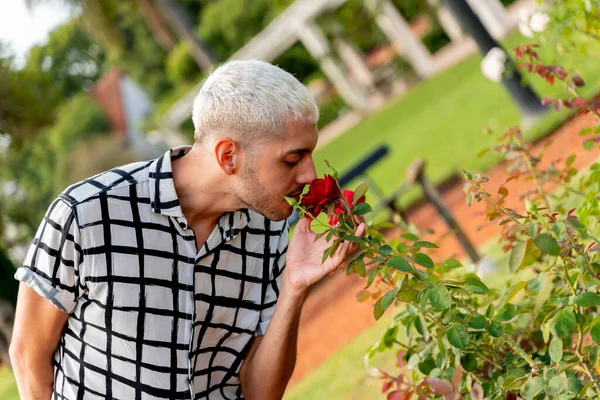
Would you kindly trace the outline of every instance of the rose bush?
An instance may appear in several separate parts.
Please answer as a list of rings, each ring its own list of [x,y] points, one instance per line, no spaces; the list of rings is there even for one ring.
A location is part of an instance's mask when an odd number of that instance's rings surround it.
[[[575,155],[552,161],[542,168],[543,154],[533,154],[518,127],[513,127],[500,137],[500,144],[493,149],[503,155],[509,163],[510,178],[493,189],[485,176],[465,172],[467,201],[487,202],[484,223],[495,223],[502,227],[500,241],[505,251],[510,252],[509,268],[512,273],[505,285],[490,288],[474,274],[465,273],[460,262],[454,258],[434,261],[431,253],[438,245],[420,239],[418,230],[397,227],[398,237],[388,242],[380,230],[391,224],[370,225],[362,238],[354,236],[355,217],[372,211],[368,203],[359,201],[367,191],[367,185],[361,184],[352,195],[343,196],[336,180],[337,171],[312,185],[300,202],[289,200],[299,212],[316,219],[320,212],[326,213],[333,224],[318,235],[332,244],[324,253],[323,260],[332,255],[343,240],[360,243],[360,253],[347,265],[346,274],[355,273],[366,279],[365,289],[358,294],[360,300],[375,299],[374,316],[378,319],[394,304],[399,306],[391,326],[368,351],[367,359],[379,352],[393,351],[399,368],[397,372],[380,371],[384,391],[391,400],[419,398],[469,399],[561,399],[600,398],[600,293],[600,205],[600,164],[594,164],[590,170],[575,179],[578,172],[573,166]],[[600,142],[600,104],[597,99],[585,99],[576,92],[584,83],[580,76],[559,66],[542,64],[533,45],[516,49],[523,68],[541,76],[550,83],[560,82],[566,86],[567,98],[544,100],[556,108],[579,108],[596,116],[597,124],[582,131],[585,149],[597,149]],[[534,182],[536,187],[522,197],[523,211],[508,208],[506,200],[510,195],[505,183],[519,179]],[[401,329],[408,340],[398,340]],[[549,185],[560,189],[549,192]]]

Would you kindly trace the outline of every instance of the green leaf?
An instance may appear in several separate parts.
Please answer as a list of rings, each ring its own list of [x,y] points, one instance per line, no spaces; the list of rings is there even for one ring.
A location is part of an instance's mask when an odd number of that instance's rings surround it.
[[[600,295],[590,292],[586,292],[580,294],[575,297],[574,302],[576,305],[584,307],[595,307],[600,305]]]
[[[365,287],[365,289],[369,288],[373,282],[377,274],[379,267],[375,267],[369,272],[367,284]]]
[[[326,241],[329,242],[330,242],[333,237],[334,233],[335,235],[336,229],[331,229],[327,235],[326,237]]]
[[[600,344],[600,323],[595,323],[597,324],[593,325],[590,331],[590,335],[592,339],[595,343]]]
[[[566,308],[561,310],[557,313],[553,319],[552,326],[556,334],[559,338],[564,339],[568,337],[575,331],[576,325],[576,318],[571,308]]]
[[[565,163],[567,167],[572,165],[576,158],[576,154],[572,154],[568,156],[565,162]]]
[[[512,249],[509,261],[509,267],[511,272],[516,272],[521,266],[525,257],[527,246],[527,242],[519,242]]]
[[[492,318],[494,315],[494,309],[493,304],[489,304],[488,308],[486,310],[486,317],[488,318]]]
[[[587,139],[583,144],[584,149],[588,151],[592,150],[594,148],[595,144],[595,140],[593,139]]]
[[[418,253],[414,255],[414,261],[418,264],[426,268],[434,268],[434,264],[431,258],[425,254],[422,253]]]
[[[393,248],[390,246],[386,244],[387,245],[382,245],[379,249],[379,254],[381,254],[383,256],[387,256],[393,252]]]
[[[436,308],[441,309],[445,309],[450,307],[452,303],[451,295],[447,288],[443,284],[439,283],[433,287],[429,293],[429,299],[432,305]]]
[[[417,236],[409,232],[404,232],[406,233],[401,234],[401,237],[407,240],[412,241],[418,241],[419,239]]]
[[[419,363],[418,367],[419,371],[425,375],[429,375],[429,374],[436,366],[435,361],[432,357],[428,357],[420,363]]]
[[[541,285],[540,281],[536,278],[532,279],[527,282],[527,290],[530,292],[534,293],[538,293],[541,289]]]
[[[362,260],[360,260],[354,264],[353,268],[356,273],[360,276],[364,278],[366,277],[366,271],[364,263]]]
[[[348,233],[343,232],[342,231],[340,235],[341,239],[351,242],[358,243],[362,243],[363,241],[362,239],[356,236],[347,234]]]
[[[497,338],[502,336],[504,333],[504,327],[500,322],[496,321],[492,321],[489,327],[488,326],[488,331],[490,335]]]
[[[284,196],[284,198],[288,203],[290,205],[293,207],[297,205],[298,203],[296,199],[290,197]]]
[[[426,241],[417,241],[411,246],[414,247],[435,248],[439,248],[439,246],[433,243]]]
[[[322,259],[322,263],[324,263],[327,258],[328,258],[331,251],[332,247],[330,247],[328,248],[324,251]]]
[[[551,359],[554,363],[558,363],[561,361],[563,354],[563,344],[562,340],[556,337],[554,337],[549,347],[549,354]]]
[[[488,323],[486,319],[482,316],[478,315],[476,315],[471,318],[467,322],[469,327],[473,329],[483,329],[487,327]]]
[[[506,303],[510,302],[518,293],[520,291],[526,287],[527,286],[527,282],[520,282],[513,285],[508,289],[505,292],[498,306],[502,306]]]
[[[547,389],[546,390],[549,395],[557,395],[561,393],[566,389],[568,385],[568,381],[565,373],[564,372],[556,376],[555,376],[549,380]]]
[[[544,380],[540,377],[533,377],[526,382],[521,391],[521,395],[526,399],[532,399],[540,393],[541,393],[544,388]]]
[[[455,323],[447,332],[447,337],[449,342],[453,347],[461,349],[465,347],[469,344],[470,340],[469,334],[466,327],[460,323]]]
[[[399,256],[393,256],[388,260],[387,264],[391,267],[400,271],[405,272],[414,273],[414,269],[403,257]]]
[[[470,276],[465,279],[465,282],[464,289],[472,292],[478,294],[483,294],[488,293],[489,289],[480,279],[475,277]]]
[[[399,290],[395,289],[388,292],[376,301],[374,308],[374,315],[376,320],[378,320],[394,301],[396,295],[398,294]]]
[[[450,259],[446,260],[445,260],[443,264],[444,267],[450,270],[462,267],[462,264],[457,260],[453,258]]]
[[[557,242],[553,237],[548,234],[541,234],[535,238],[534,241],[537,247],[545,253],[550,255],[557,256],[560,254],[560,247]]]
[[[357,203],[360,198],[366,194],[369,189],[369,185],[364,182],[359,184],[359,185],[354,192],[353,200],[355,205],[359,206],[357,205],[363,203]]]
[[[364,202],[362,203],[358,203],[351,212],[355,215],[364,215],[372,211],[371,207],[368,203]]]
[[[512,304],[509,303],[505,305],[499,310],[495,320],[502,322],[510,321],[510,320],[514,318],[516,311],[516,307]]]

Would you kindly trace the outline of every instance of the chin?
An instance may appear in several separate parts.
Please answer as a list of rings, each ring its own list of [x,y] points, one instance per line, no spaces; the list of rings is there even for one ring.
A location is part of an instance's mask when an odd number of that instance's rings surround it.
[[[270,208],[266,210],[257,211],[270,220],[275,221],[281,221],[286,219],[293,213],[293,208],[286,202],[284,207],[274,208]]]

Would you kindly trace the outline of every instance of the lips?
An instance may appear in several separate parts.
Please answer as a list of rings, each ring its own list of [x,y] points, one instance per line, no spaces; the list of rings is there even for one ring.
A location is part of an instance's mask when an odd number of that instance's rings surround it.
[[[292,193],[289,195],[287,196],[293,198],[298,201],[300,198],[302,193],[302,189]]]

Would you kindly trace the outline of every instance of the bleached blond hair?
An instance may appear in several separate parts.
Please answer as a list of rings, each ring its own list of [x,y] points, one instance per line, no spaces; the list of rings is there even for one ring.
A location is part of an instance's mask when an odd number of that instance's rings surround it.
[[[195,130],[194,137],[198,143],[208,134],[216,131],[237,133],[249,139],[284,136],[286,122],[296,120],[305,120],[315,124],[319,119],[319,111],[314,99],[305,86],[289,73],[278,67],[266,62],[255,60],[233,60],[223,64],[213,71],[205,80],[194,102],[192,116]]]

